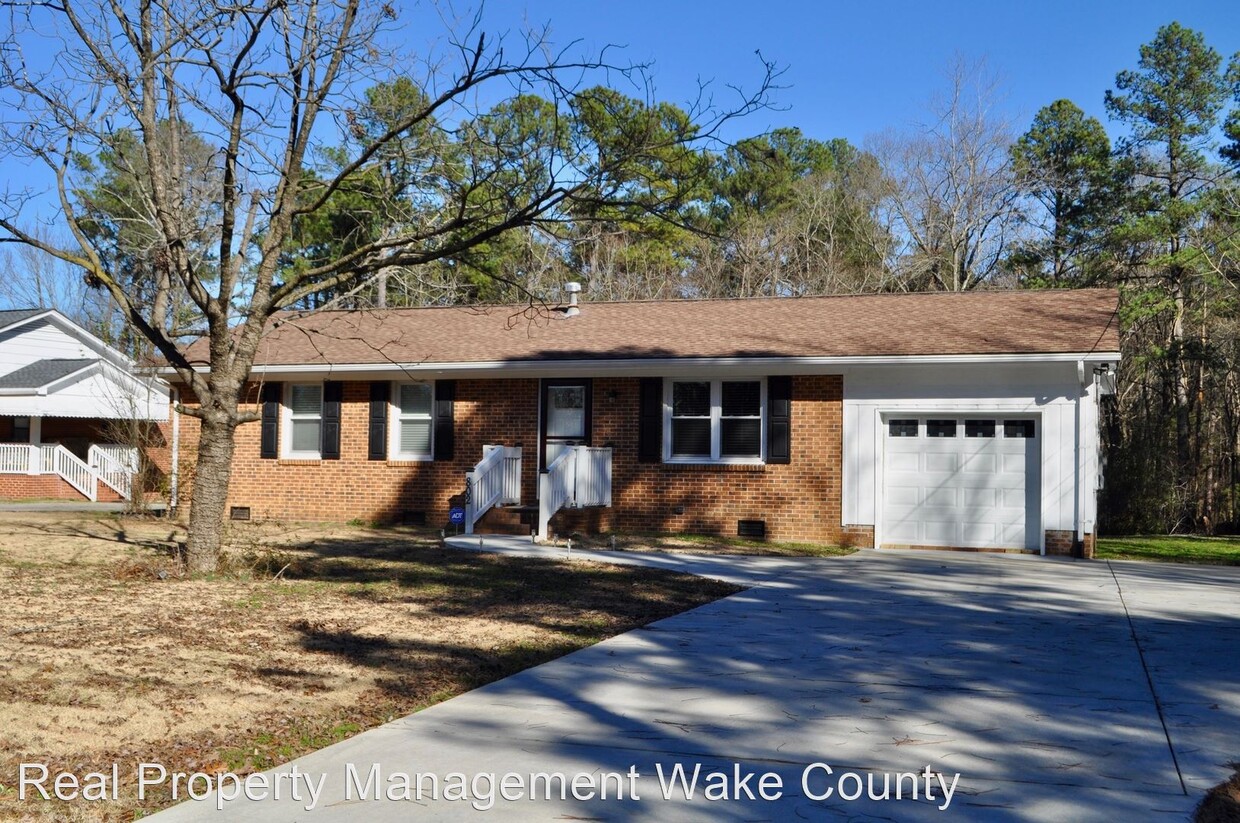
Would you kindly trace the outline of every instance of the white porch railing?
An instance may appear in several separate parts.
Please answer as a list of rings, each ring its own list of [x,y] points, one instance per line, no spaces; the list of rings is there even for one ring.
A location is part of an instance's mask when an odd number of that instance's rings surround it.
[[[49,468],[85,496],[92,501],[97,500],[97,478],[88,465],[83,462],[62,445],[56,445],[51,449],[52,457],[51,466],[44,465],[45,472]]]
[[[38,465],[39,457],[38,447],[23,444],[0,444],[0,473],[9,474],[18,474],[39,473]]]
[[[94,454],[102,453],[121,466],[135,473],[140,469],[139,449],[137,447],[115,444],[92,444],[88,451],[88,463],[94,465],[93,458]]]
[[[126,500],[131,499],[133,478],[137,470],[138,457],[136,448],[120,446],[108,446],[92,445],[88,450],[88,464],[99,480],[110,487]]]
[[[540,476],[539,499],[539,517],[536,535],[538,540],[548,540],[550,519],[562,508],[579,508],[611,505],[612,449],[570,445],[555,459]]]
[[[511,447],[495,445],[484,445],[484,457],[466,477],[467,497],[465,511],[465,533],[472,534],[476,523],[491,508],[496,505],[519,504],[522,451],[521,447]]]
[[[92,445],[88,452],[89,464],[84,462],[61,444],[0,444],[0,474],[25,474],[29,475],[56,474],[91,501],[97,500],[98,482],[103,482],[127,500],[131,498],[134,472],[130,467],[136,458],[136,449],[131,456],[128,447],[103,447]]]

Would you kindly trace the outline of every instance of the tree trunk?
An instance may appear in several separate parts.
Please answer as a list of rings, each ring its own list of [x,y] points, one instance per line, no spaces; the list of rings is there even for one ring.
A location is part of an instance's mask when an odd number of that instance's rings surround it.
[[[201,419],[200,439],[196,457],[196,469],[193,485],[186,557],[188,571],[192,574],[208,574],[216,571],[223,530],[224,516],[235,444],[234,439],[237,424],[234,416],[212,411]]]
[[[1173,318],[1171,348],[1172,358],[1172,371],[1175,411],[1175,428],[1178,483],[1181,497],[1180,516],[1195,527],[1198,514],[1193,495],[1198,489],[1197,467],[1192,459],[1191,436],[1191,405],[1192,399],[1190,381],[1191,377],[1185,364],[1186,344],[1185,318],[1187,311],[1187,303],[1183,286],[1178,283],[1175,290],[1175,313]]]

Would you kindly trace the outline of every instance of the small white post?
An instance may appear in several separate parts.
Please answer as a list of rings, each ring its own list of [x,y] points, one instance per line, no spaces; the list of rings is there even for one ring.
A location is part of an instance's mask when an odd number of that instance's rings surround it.
[[[550,473],[544,472],[539,475],[539,515],[536,538],[540,542],[547,540],[549,523],[551,515],[550,510],[551,486]]]

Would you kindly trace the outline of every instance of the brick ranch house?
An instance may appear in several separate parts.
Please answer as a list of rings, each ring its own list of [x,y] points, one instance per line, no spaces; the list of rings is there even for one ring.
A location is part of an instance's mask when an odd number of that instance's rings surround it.
[[[151,480],[170,471],[169,387],[161,380],[139,374],[133,361],[55,310],[31,308],[0,311],[0,501],[52,500],[119,502],[148,491],[132,486],[143,458],[154,469],[141,475]]]
[[[454,507],[465,509],[465,531],[527,528],[541,537],[575,531],[688,532],[748,535],[893,547],[943,547],[1052,553],[1091,552],[1100,474],[1098,402],[1112,387],[1119,349],[1113,290],[874,295],[814,298],[582,303],[539,312],[512,308],[437,308],[337,311],[275,318],[257,357],[249,398],[262,422],[240,427],[228,505],[234,517],[348,521],[355,518],[446,525]],[[197,437],[195,419],[182,420],[182,448],[191,456]]]

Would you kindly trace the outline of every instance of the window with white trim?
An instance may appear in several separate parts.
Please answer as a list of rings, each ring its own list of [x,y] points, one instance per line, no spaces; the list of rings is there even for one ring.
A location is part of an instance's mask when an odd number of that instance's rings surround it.
[[[323,387],[321,383],[309,383],[305,384],[290,384],[286,400],[288,411],[288,435],[285,445],[285,456],[294,459],[319,459],[321,455],[321,441],[323,394]]]
[[[432,458],[433,438],[433,385],[428,382],[397,383],[393,395],[394,408],[392,440],[389,453],[397,460],[428,460]]]
[[[764,380],[689,380],[673,379],[668,381],[665,391],[665,441],[664,458],[669,462],[758,463],[764,459],[765,435],[766,388]]]

